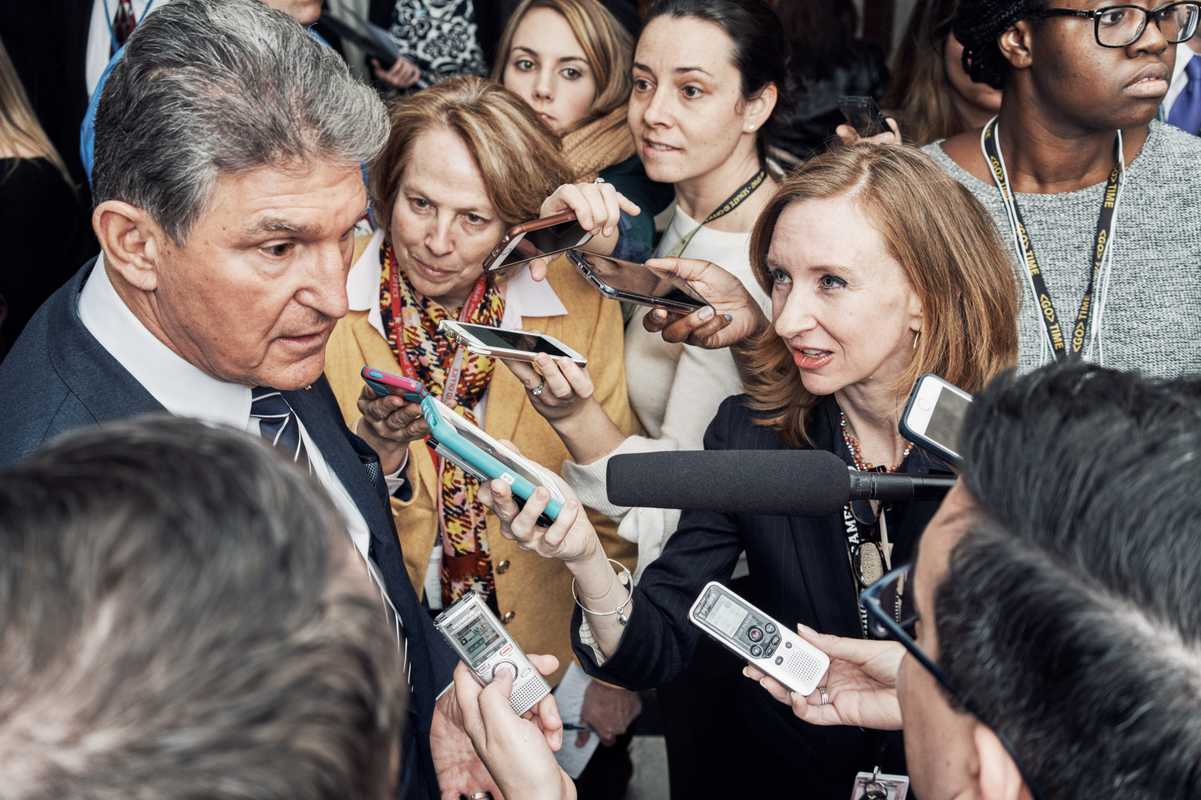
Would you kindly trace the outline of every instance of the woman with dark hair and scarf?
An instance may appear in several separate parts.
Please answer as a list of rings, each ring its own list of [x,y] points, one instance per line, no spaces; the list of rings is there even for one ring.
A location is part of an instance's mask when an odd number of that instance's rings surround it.
[[[1079,356],[1113,367],[1166,377],[1201,371],[1201,237],[1197,234],[1201,218],[1201,141],[1155,119],[1172,70],[1177,44],[1196,32],[1201,7],[1193,0],[1163,4],[1140,0],[1118,6],[1106,0],[961,0],[952,32],[964,46],[964,65],[971,77],[1005,91],[998,115],[985,126],[927,146],[926,151],[986,206],[1011,249],[1026,298],[1019,320],[1019,364],[1027,369],[1054,359]]]

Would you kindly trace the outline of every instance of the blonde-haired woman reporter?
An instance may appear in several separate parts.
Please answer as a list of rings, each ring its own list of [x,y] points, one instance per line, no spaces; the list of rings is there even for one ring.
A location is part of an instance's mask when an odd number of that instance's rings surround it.
[[[454,411],[475,422],[496,438],[512,441],[529,457],[556,473],[567,453],[542,417],[531,409],[527,387],[490,359],[468,353],[437,329],[443,319],[546,332],[586,356],[596,378],[596,397],[627,432],[638,429],[627,400],[621,349],[622,323],[619,306],[606,301],[573,270],[557,270],[551,280],[534,283],[523,270],[497,278],[483,273],[483,262],[509,226],[536,217],[544,198],[570,177],[556,141],[518,97],[486,79],[461,76],[402,100],[392,108],[392,137],[370,171],[372,202],[384,224],[359,255],[348,277],[349,315],[338,323],[328,345],[326,372],[349,426],[378,452],[392,491],[391,503],[410,578],[431,609],[439,609],[471,590],[486,598],[524,650],[557,655],[561,668],[549,679],[556,684],[572,659],[568,631],[571,609],[570,574],[563,566],[536,557],[500,535],[498,523],[477,500],[477,481],[438,457],[423,442],[428,430],[418,408],[395,397],[377,397],[363,385],[358,372],[364,364],[419,380]],[[617,538],[613,522],[596,515],[597,530],[618,559],[633,564],[634,546]],[[583,185],[577,195],[604,208],[602,187]]]
[[[733,321],[724,331],[747,336],[738,355],[748,393],[724,401],[704,436],[706,449],[759,450],[820,449],[837,454],[851,467],[921,475],[946,468],[899,435],[897,421],[916,376],[931,371],[972,392],[1016,361],[1018,297],[1014,279],[994,226],[981,205],[922,154],[910,148],[861,144],[817,156],[784,181],[755,224],[750,256],[756,277],[772,301],[770,325],[737,280],[708,262],[660,260],[656,268],[688,274]],[[938,501],[916,501],[879,508],[857,502],[825,517],[684,512],[676,532],[631,591],[607,559],[604,547],[584,515],[567,513],[548,529],[533,524],[546,498],[537,496],[519,513],[505,487],[494,482],[481,494],[503,520],[503,532],[527,548],[565,563],[576,579],[575,653],[587,671],[605,680],[632,687],[658,686],[678,675],[691,660],[701,632],[688,621],[688,610],[708,580],[729,580],[741,554],[746,553],[752,601],[781,623],[841,636],[866,636],[857,593],[894,564],[908,560]],[[728,730],[706,732],[729,747],[729,763],[773,765],[744,773],[744,796],[785,796],[803,785],[807,797],[843,797],[856,772],[878,765],[887,772],[903,767],[899,736],[851,729],[817,729],[802,723],[749,680],[736,686],[734,702],[741,712]],[[564,365],[559,378],[577,382],[583,372]]]

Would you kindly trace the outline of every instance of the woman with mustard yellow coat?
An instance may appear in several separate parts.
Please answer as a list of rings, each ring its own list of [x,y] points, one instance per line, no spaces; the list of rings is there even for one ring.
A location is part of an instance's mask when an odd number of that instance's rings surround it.
[[[586,357],[595,380],[595,397],[623,430],[633,434],[639,428],[628,403],[622,349],[623,329],[620,305],[605,299],[569,266],[556,264],[550,281],[533,281],[523,267],[498,277],[483,274],[483,261],[510,226],[537,217],[541,203],[562,183],[582,225],[595,229],[595,246],[612,249],[621,209],[638,210],[606,184],[572,184],[556,140],[519,98],[494,83],[463,76],[400,101],[392,110],[392,135],[371,171],[373,206],[386,226],[360,248],[348,279],[349,314],[338,323],[327,347],[326,373],[349,426],[378,451],[392,493],[391,504],[411,580],[432,610],[445,607],[470,590],[484,596],[526,652],[556,654],[561,668],[548,679],[555,685],[573,661],[568,630],[573,604],[570,574],[563,566],[518,549],[476,499],[476,481],[434,455],[423,440],[428,431],[418,407],[397,397],[376,397],[360,380],[363,365],[418,379],[446,404],[499,439],[512,441],[523,454],[557,474],[568,452],[534,405],[540,393],[489,358],[471,354],[437,329],[444,319],[549,333]],[[586,690],[583,717],[607,742],[622,733],[638,709],[637,696],[622,689],[593,685]],[[593,518],[614,559],[632,567],[636,546],[617,537],[614,523],[597,514]]]

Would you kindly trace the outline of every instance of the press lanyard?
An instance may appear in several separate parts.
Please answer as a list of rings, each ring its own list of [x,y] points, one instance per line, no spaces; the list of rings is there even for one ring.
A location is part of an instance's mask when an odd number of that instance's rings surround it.
[[[1118,130],[1115,142],[1115,165],[1107,181],[1091,255],[1092,265],[1087,286],[1077,314],[1070,343],[1065,340],[1061,325],[1009,181],[999,142],[999,126],[995,116],[984,128],[981,135],[981,147],[1006,210],[1016,246],[1023,259],[1044,326],[1048,342],[1056,359],[1081,354],[1085,347],[1095,306],[1094,299],[1099,279],[1108,258],[1112,262],[1112,233],[1125,165],[1122,132]]]
[[[756,190],[765,181],[767,174],[765,170],[761,169],[743,184],[690,232],[674,247],[667,253],[665,257],[679,257],[704,226],[732,212]]]

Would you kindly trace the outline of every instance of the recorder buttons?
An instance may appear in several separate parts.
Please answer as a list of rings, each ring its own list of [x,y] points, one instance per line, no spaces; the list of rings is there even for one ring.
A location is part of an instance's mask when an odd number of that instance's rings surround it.
[[[782,665],[784,661],[784,660],[783,656],[777,656],[773,662],[777,665]]]
[[[776,627],[771,623],[767,623],[764,627],[765,632],[768,634],[774,634],[776,631]]]
[[[518,673],[516,666],[511,662],[507,661],[502,661],[495,666],[492,671],[492,676],[493,680],[497,679],[502,670],[509,672],[513,680],[516,680]]]
[[[759,657],[762,655],[763,651],[761,647],[757,645],[753,645],[750,649],[750,652],[753,657]]]
[[[763,639],[764,635],[763,630],[757,627],[752,627],[747,630],[747,635],[752,642],[757,642]]]

